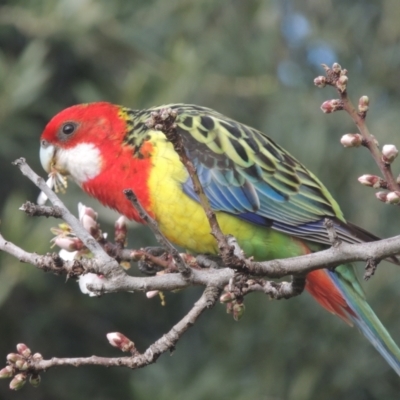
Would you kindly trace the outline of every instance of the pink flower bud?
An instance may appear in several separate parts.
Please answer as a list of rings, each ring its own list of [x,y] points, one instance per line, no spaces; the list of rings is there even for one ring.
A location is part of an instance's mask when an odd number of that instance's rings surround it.
[[[387,193],[382,191],[375,193],[376,198],[381,201],[384,202],[386,202],[387,198]]]
[[[18,344],[17,344],[16,348],[19,354],[23,356],[24,357],[29,357],[31,355],[31,351],[25,344],[21,343],[20,343]]]
[[[391,192],[387,193],[386,200],[387,203],[392,204],[399,204],[400,200],[400,192],[396,191]]]
[[[345,75],[341,75],[336,82],[336,86],[341,93],[345,92],[347,87],[348,77]]]
[[[19,360],[15,362],[15,368],[21,371],[26,371],[28,369],[29,365],[27,361],[23,360]]]
[[[320,88],[324,88],[326,85],[326,77],[324,76],[319,76],[314,79],[314,85],[315,85]]]
[[[14,371],[12,367],[9,365],[0,370],[0,379],[6,378],[10,378],[14,375]]]
[[[333,73],[334,71],[337,75],[338,74],[340,73],[342,68],[341,69],[341,65],[335,62],[332,66]]]
[[[359,177],[358,180],[362,185],[375,188],[379,188],[383,182],[383,180],[379,177],[374,175],[370,175],[366,174]]]
[[[132,351],[135,347],[134,343],[124,335],[118,332],[111,332],[113,333],[109,333],[106,335],[108,340],[111,345],[118,348],[124,352]]]
[[[239,321],[242,317],[244,315],[245,309],[245,305],[242,303],[235,303],[233,306],[232,310],[232,314],[235,321]]]
[[[369,100],[368,96],[363,96],[359,98],[358,109],[360,113],[364,113],[368,111],[369,107]]]
[[[330,113],[341,110],[343,109],[343,105],[341,101],[337,99],[333,99],[331,100],[326,101],[320,106],[321,110],[325,113]]]
[[[223,303],[228,303],[236,299],[236,296],[231,292],[226,292],[220,296],[220,302]]]
[[[81,219],[80,218],[82,224],[85,229],[86,230],[93,235],[95,233],[98,231],[98,225],[94,218],[93,217],[88,215],[84,214]]]
[[[38,387],[41,381],[41,379],[40,375],[39,375],[34,374],[29,377],[29,382],[32,386],[37,387]]]
[[[398,151],[395,145],[384,145],[382,149],[382,157],[384,162],[389,164],[393,162],[394,160],[398,155]]]
[[[12,390],[18,390],[22,388],[26,382],[26,378],[27,378],[25,374],[21,373],[21,374],[14,375],[16,376],[10,381],[9,388]]]
[[[67,237],[56,237],[52,239],[53,243],[62,249],[69,251],[78,251],[82,249],[83,248],[83,244],[81,240],[77,238]]]
[[[121,230],[127,230],[127,221],[126,217],[122,216],[120,216],[115,223],[115,228]]]
[[[359,134],[347,134],[343,135],[340,141],[343,146],[346,147],[357,147],[361,146],[362,142],[362,136]]]
[[[98,216],[98,213],[93,210],[92,208],[88,207],[81,203],[78,203],[78,207],[79,219],[81,220],[84,215],[86,215],[90,217],[95,220],[97,220]]]
[[[120,216],[115,223],[115,242],[119,242],[123,245],[125,245],[127,234],[127,221],[125,217],[124,216]]]
[[[9,353],[6,358],[8,362],[15,364],[18,360],[23,360],[23,357],[21,355],[14,353]]]
[[[146,296],[148,299],[156,297],[159,293],[159,291],[157,290],[152,290],[154,291],[150,291],[146,292]]]

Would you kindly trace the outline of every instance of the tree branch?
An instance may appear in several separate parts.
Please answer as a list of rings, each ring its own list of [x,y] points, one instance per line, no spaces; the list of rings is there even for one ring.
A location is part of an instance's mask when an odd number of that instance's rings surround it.
[[[132,369],[136,369],[144,367],[155,362],[160,355],[168,351],[173,351],[177,342],[188,329],[193,326],[202,313],[215,305],[219,297],[220,289],[212,286],[207,286],[202,295],[189,312],[163,336],[147,348],[143,354],[138,353],[133,343],[126,350],[114,343],[110,343],[124,351],[129,350],[133,356],[109,358],[94,356],[88,357],[66,358],[58,358],[54,357],[48,360],[44,360],[39,353],[32,355],[30,350],[25,344],[19,344],[17,348],[19,354],[11,353],[7,356],[8,366],[0,371],[0,377],[8,377],[13,378],[10,384],[11,389],[17,389],[21,388],[28,378],[33,376],[38,383],[40,380],[39,373],[57,366],[69,366],[78,367],[88,365],[100,365],[106,367],[126,367]],[[122,338],[128,340],[124,335],[117,333]]]

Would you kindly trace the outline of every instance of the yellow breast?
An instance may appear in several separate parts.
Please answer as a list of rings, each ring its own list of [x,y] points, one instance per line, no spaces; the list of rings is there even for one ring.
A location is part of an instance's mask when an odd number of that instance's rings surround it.
[[[155,132],[152,136],[153,148],[151,157],[153,164],[150,175],[149,184],[149,190],[152,204],[151,208],[162,232],[171,242],[190,250],[201,253],[217,253],[216,241],[210,233],[210,227],[202,207],[183,192],[182,185],[188,178],[188,173],[180,161],[178,156],[174,150],[172,144],[165,139],[164,135]],[[250,240],[252,235],[250,230],[246,229],[246,234],[243,230],[247,224],[239,224],[235,217],[222,213],[217,213],[218,220],[224,233],[229,233],[244,239],[243,234]]]

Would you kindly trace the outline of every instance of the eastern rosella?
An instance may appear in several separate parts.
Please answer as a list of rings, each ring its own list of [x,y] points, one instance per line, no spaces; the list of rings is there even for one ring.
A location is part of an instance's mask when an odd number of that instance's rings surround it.
[[[137,212],[123,194],[124,189],[131,188],[147,211],[158,223],[160,229],[169,240],[193,252],[215,254],[219,251],[187,171],[164,134],[146,125],[153,111],[166,107],[176,111],[177,131],[182,138],[186,152],[194,164],[205,192],[216,214],[223,232],[234,236],[247,256],[252,256],[256,260],[267,260],[302,255],[329,247],[330,243],[324,223],[325,218],[331,219],[341,240],[352,243],[377,240],[376,237],[346,221],[337,203],[322,183],[298,161],[263,133],[233,120],[210,109],[193,105],[176,104],[144,110],[135,110],[104,102],[72,106],[62,111],[49,122],[41,137],[40,159],[45,170],[71,176],[85,192],[129,218],[141,222]],[[352,265],[343,265],[331,270],[324,269],[308,273],[306,288],[321,305],[351,325],[356,325],[400,376],[400,350],[367,303]]]

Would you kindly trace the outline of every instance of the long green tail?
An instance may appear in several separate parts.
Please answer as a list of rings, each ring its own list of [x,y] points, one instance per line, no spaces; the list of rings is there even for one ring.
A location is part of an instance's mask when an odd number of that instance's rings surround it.
[[[344,310],[349,320],[355,324],[358,328],[385,359],[400,377],[400,350],[399,348],[366,301],[363,291],[356,277],[352,266],[345,265],[339,267],[334,271],[327,271],[327,272],[337,288],[341,293],[346,302],[348,307]]]

